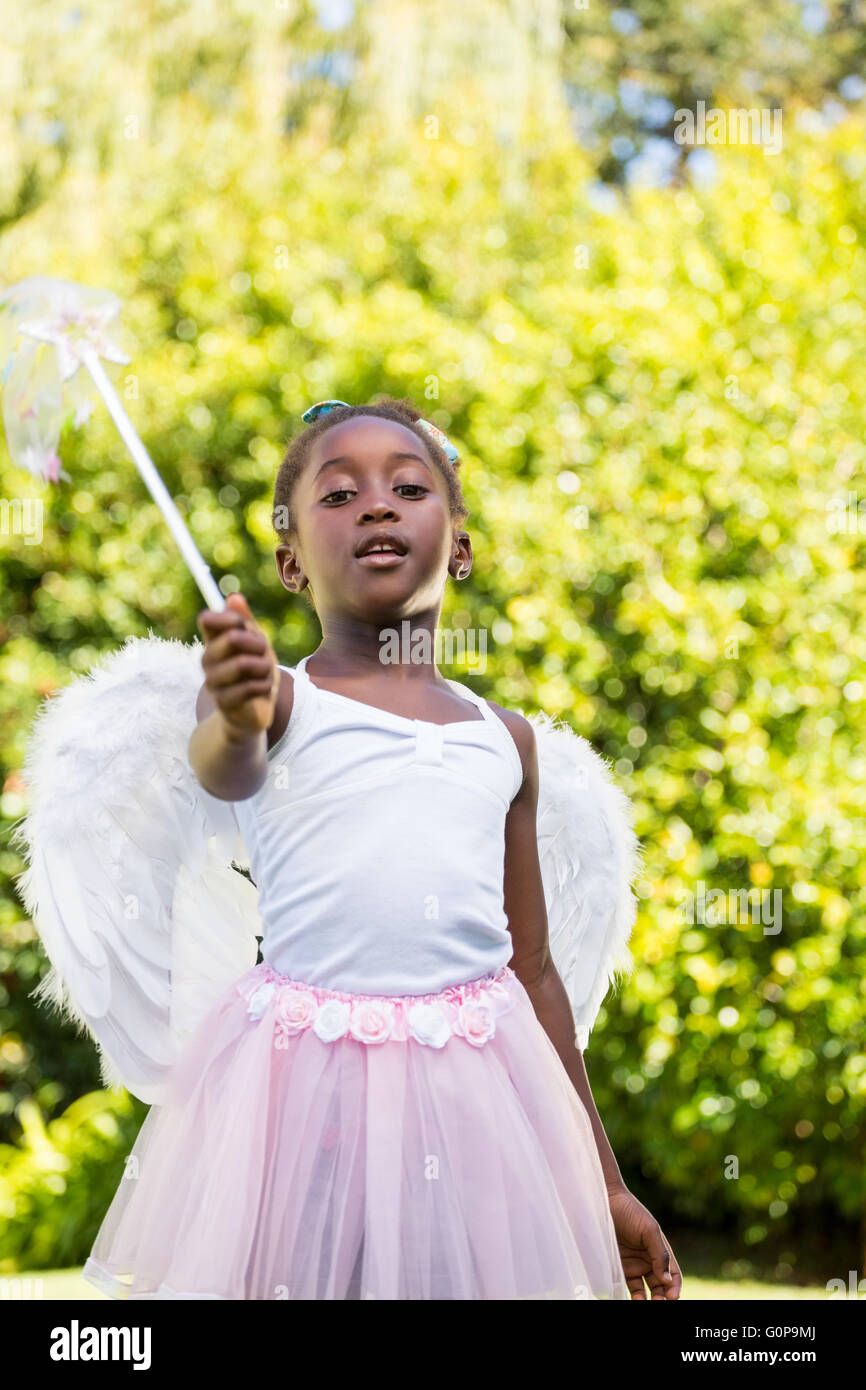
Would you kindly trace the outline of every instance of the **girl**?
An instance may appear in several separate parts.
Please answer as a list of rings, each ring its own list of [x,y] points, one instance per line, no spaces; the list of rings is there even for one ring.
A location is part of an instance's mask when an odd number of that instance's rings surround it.
[[[278,473],[274,502],[277,572],[286,590],[311,597],[323,631],[321,645],[292,668],[281,665],[241,595],[231,596],[224,612],[201,612],[204,675],[187,756],[208,796],[232,804],[247,846],[263,924],[262,959],[223,995],[177,1060],[166,1102],[150,1111],[133,1149],[134,1180],[120,1184],[85,1268],[85,1276],[115,1296],[244,1299],[646,1299],[679,1298],[681,1273],[657,1222],[624,1185],[592,1098],[568,996],[551,959],[536,835],[538,764],[532,724],[439,675],[431,655],[447,575],[464,579],[473,560],[453,447],[407,400],[371,405],[324,402],[311,408]],[[388,636],[408,632],[411,658],[395,661]]]

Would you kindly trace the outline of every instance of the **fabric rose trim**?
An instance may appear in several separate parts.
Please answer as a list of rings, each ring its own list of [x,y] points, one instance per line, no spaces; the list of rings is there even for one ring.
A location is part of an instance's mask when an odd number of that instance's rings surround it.
[[[476,1046],[480,1046],[495,1034],[495,1022],[493,1012],[488,1003],[482,1001],[466,1003],[461,1007],[458,1020],[459,1030],[468,1042]]]
[[[322,1041],[331,1042],[345,1035],[348,1030],[350,1017],[350,1007],[348,1003],[335,999],[330,999],[321,1004],[312,1029]]]
[[[435,1004],[417,1004],[408,1009],[408,1022],[412,1036],[423,1044],[437,1048],[444,1046],[451,1036],[451,1026],[443,1010]]]
[[[372,997],[347,994],[302,983],[280,975],[263,961],[238,982],[238,990],[247,1001],[247,1016],[256,1023],[269,1016],[273,1022],[274,1046],[287,1049],[291,1038],[310,1029],[326,1044],[348,1036],[368,1045],[411,1040],[434,1049],[441,1049],[456,1035],[478,1048],[495,1036],[497,1016],[514,1006],[510,967],[504,967],[493,977],[445,989],[441,993],[427,996]]]
[[[384,1042],[392,1035],[395,1021],[394,1005],[386,1001],[362,1000],[351,1006],[349,1027],[352,1036],[363,1042],[373,1044]]]
[[[291,989],[283,989],[278,994],[275,1022],[275,1045],[280,1048],[287,1047],[289,1038],[311,1026],[316,1019],[318,1011],[318,1002],[311,992]]]

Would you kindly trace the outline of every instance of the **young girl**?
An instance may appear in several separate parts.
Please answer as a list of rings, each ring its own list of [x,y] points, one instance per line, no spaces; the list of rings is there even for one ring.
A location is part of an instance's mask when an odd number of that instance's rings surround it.
[[[132,1180],[121,1183],[85,1267],[85,1276],[115,1297],[250,1299],[641,1299],[679,1297],[681,1274],[656,1220],[625,1187],[593,1102],[567,993],[550,955],[536,832],[538,765],[532,724],[439,674],[431,654],[447,576],[464,579],[473,561],[453,445],[406,400],[372,405],[324,402],[309,410],[278,474],[274,501],[278,574],[286,590],[311,596],[322,630],[322,643],[293,667],[280,666],[242,596],[231,596],[224,612],[201,612],[204,675],[187,756],[207,794],[232,805],[248,849],[263,928],[261,959],[212,1008],[177,1061],[166,1101],[149,1112],[132,1152]],[[396,662],[387,638],[409,633]]]

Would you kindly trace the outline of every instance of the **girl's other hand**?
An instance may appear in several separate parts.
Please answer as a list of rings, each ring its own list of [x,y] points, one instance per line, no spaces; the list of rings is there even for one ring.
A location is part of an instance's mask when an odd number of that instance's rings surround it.
[[[682,1287],[682,1275],[675,1257],[658,1223],[645,1206],[625,1188],[609,1195],[609,1204],[627,1284],[633,1300],[647,1300],[644,1281],[650,1289],[650,1301],[666,1301],[680,1298]]]
[[[274,719],[280,676],[275,654],[266,635],[255,621],[243,594],[235,593],[228,596],[225,611],[205,610],[199,612],[197,622],[205,643],[202,661],[206,687],[230,737],[241,739],[269,730]]]

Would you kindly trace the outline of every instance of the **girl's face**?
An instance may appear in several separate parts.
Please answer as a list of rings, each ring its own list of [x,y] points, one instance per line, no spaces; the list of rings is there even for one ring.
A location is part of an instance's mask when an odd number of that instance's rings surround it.
[[[297,529],[295,544],[276,547],[277,570],[285,587],[297,593],[310,583],[320,620],[328,614],[374,621],[432,610],[438,615],[447,574],[463,579],[471,567],[471,544],[467,532],[453,529],[446,481],[415,433],[398,422],[371,416],[354,417],[330,428],[314,442],[304,472],[297,481],[293,500]],[[381,531],[400,553],[368,559],[359,552]]]

